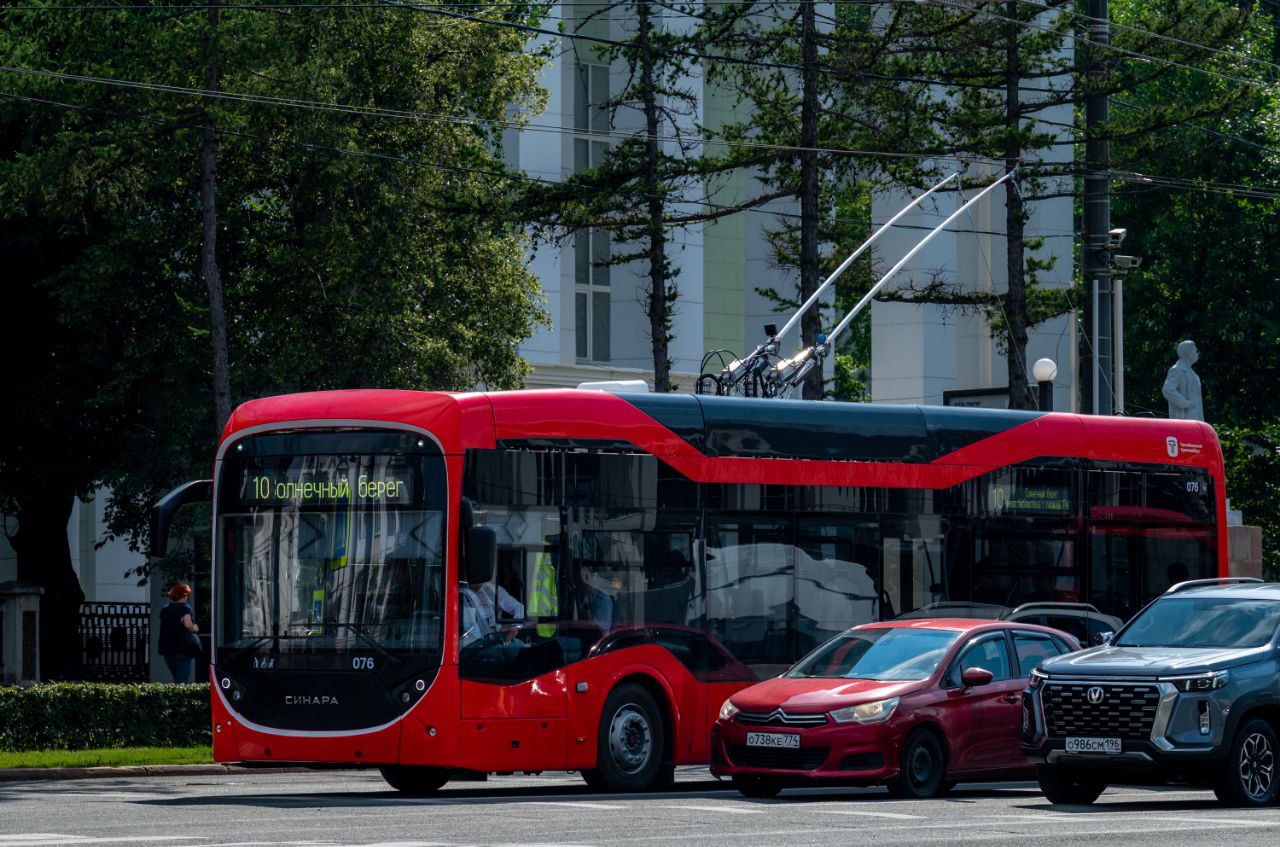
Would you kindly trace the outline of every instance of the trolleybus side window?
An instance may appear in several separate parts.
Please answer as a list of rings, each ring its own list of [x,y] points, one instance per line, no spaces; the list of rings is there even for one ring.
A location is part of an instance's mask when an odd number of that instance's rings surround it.
[[[735,657],[764,677],[785,670],[795,658],[789,631],[789,621],[794,595],[794,551],[789,542],[789,527],[787,521],[771,516],[760,515],[745,519],[726,517],[708,521],[705,559],[707,628]]]
[[[880,522],[853,522],[805,516],[797,521],[798,548],[795,555],[795,591],[797,640],[796,655],[802,655],[851,626],[879,620],[881,603],[880,576]]]

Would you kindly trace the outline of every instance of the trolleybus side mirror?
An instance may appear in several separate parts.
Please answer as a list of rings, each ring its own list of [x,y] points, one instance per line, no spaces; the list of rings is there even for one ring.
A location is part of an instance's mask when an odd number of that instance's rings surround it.
[[[157,502],[151,509],[148,553],[149,559],[163,559],[167,554],[169,530],[175,515],[183,506],[212,500],[212,480],[198,480],[185,483],[172,490]]]
[[[467,546],[465,564],[465,578],[468,583],[477,584],[492,581],[496,569],[497,555],[497,533],[492,527],[476,526],[469,529],[467,535]]]

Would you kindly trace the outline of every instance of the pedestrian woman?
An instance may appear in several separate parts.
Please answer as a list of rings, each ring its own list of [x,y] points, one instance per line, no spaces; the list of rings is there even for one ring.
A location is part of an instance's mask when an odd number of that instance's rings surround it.
[[[193,591],[188,584],[179,582],[170,589],[167,595],[170,602],[160,611],[159,652],[166,662],[175,683],[192,683],[194,679],[194,658],[201,655],[202,651],[196,634],[200,629],[193,619],[194,611],[188,602]]]

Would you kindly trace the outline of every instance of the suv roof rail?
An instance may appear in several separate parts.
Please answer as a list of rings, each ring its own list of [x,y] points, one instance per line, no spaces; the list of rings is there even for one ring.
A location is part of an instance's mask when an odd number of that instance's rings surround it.
[[[1180,582],[1172,586],[1165,591],[1165,595],[1176,593],[1193,588],[1219,584],[1264,583],[1264,579],[1253,577],[1218,577],[1214,578],[1197,579]]]
[[[1093,604],[1081,602],[1036,601],[1022,604],[1011,610],[1008,614],[1010,616],[1031,609],[1043,608],[1052,609],[1067,609],[1088,611],[1102,614]]]

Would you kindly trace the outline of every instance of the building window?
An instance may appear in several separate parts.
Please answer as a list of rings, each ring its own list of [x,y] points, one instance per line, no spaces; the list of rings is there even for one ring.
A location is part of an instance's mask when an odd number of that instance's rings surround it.
[[[609,66],[577,63],[575,67],[574,126],[578,133],[607,135],[610,130],[609,103]]]
[[[610,358],[611,308],[610,276],[611,240],[608,230],[590,229],[577,232],[574,245],[575,267],[575,302],[576,358],[586,362],[608,362]],[[573,142],[574,172],[581,172],[602,164],[610,129],[609,107],[609,70],[606,65],[575,64],[574,83],[574,137]]]

